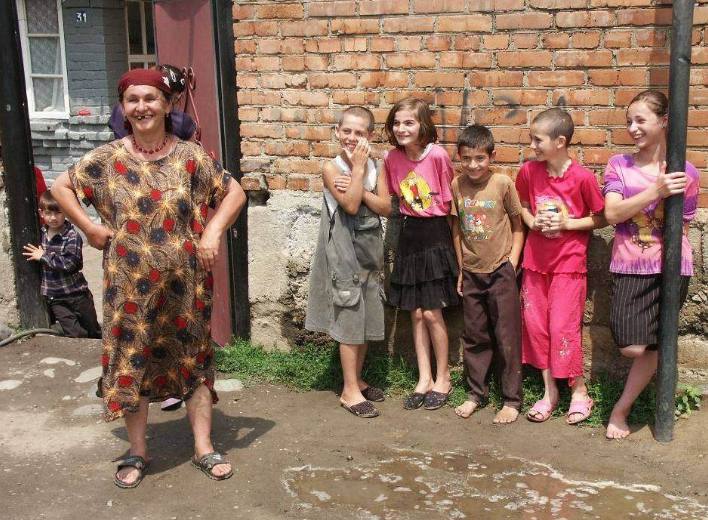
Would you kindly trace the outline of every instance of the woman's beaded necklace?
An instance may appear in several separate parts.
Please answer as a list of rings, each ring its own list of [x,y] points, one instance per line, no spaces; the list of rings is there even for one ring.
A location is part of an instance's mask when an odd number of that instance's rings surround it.
[[[131,135],[133,148],[142,153],[148,155],[154,154],[160,152],[167,144],[169,139],[167,135],[165,137],[161,145],[158,146],[153,149],[148,149],[144,148],[138,144],[136,140],[134,135]]]

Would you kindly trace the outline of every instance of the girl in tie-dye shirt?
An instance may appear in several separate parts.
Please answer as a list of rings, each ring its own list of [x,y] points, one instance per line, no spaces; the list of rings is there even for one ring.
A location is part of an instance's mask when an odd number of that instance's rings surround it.
[[[692,250],[686,235],[687,225],[695,216],[700,178],[694,166],[687,162],[683,172],[666,173],[666,128],[668,121],[668,99],[659,91],[648,90],[637,95],[627,108],[627,129],[637,148],[636,153],[614,156],[609,160],[605,173],[605,214],[609,223],[616,226],[610,269],[613,274],[613,290],[610,321],[613,335],[622,355],[633,359],[623,393],[614,407],[608,424],[606,436],[611,439],[625,438],[630,432],[627,419],[634,401],[651,380],[657,367],[658,316],[661,293],[662,251],[664,217],[663,212],[665,197],[684,193],[684,234],[682,238],[682,249],[680,285],[682,302],[686,296],[690,277],[693,273]]]

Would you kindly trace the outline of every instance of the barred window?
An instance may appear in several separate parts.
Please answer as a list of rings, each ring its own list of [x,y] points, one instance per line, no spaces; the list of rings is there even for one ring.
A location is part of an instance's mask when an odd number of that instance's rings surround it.
[[[149,0],[127,0],[125,6],[125,11],[128,45],[128,63],[130,69],[139,68],[148,68],[156,64],[154,29],[152,2]]]

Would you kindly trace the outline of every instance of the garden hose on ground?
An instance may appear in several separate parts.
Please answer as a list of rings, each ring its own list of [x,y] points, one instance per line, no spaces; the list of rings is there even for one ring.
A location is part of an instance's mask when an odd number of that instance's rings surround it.
[[[0,342],[0,347],[8,345],[24,337],[39,334],[45,334],[58,336],[62,336],[63,334],[56,330],[47,328],[37,328],[23,331],[13,335],[1,341]]]

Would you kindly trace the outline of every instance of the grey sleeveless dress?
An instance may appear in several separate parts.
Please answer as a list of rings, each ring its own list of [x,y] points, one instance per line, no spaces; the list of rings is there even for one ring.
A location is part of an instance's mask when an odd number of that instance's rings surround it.
[[[325,189],[317,247],[312,263],[305,326],[307,330],[327,333],[337,342],[348,344],[363,344],[368,341],[379,341],[384,339],[384,318],[382,297],[383,243],[380,217],[362,203],[356,215],[349,215],[337,204],[333,196]],[[376,184],[376,166],[370,159],[365,180],[365,190],[374,191]],[[348,165],[338,156],[334,162],[344,174],[351,174]]]

